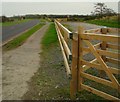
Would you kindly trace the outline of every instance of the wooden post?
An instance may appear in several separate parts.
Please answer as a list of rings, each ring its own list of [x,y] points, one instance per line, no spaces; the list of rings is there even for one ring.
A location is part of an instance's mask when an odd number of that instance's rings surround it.
[[[81,61],[83,53],[81,52],[83,52],[82,49],[83,45],[81,37],[81,33],[82,35],[84,30],[83,27],[79,27],[78,30],[78,58],[79,56],[78,63],[78,90],[81,91],[82,89],[81,90],[81,85],[83,81],[83,80],[80,73],[81,73],[82,69],[82,65]]]
[[[106,50],[107,46],[107,42],[105,41],[104,40],[101,44],[101,48],[102,50]],[[101,78],[104,78],[105,76],[105,72],[101,70],[100,71],[99,73]],[[101,33],[103,34],[107,34],[107,28],[101,28]],[[106,62],[106,56],[102,56],[104,55],[101,56],[104,61]]]
[[[78,65],[77,67],[78,63],[78,34],[73,34],[72,47],[72,63],[71,68],[72,78],[70,84],[70,95],[72,100],[76,99],[76,94],[78,90]]]

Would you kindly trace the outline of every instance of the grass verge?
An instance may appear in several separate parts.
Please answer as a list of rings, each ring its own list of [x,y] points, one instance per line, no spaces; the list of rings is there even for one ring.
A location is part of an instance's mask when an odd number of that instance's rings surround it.
[[[25,42],[28,37],[29,37],[38,30],[45,24],[43,23],[41,23],[37,25],[32,28],[26,32],[17,37],[9,42],[3,46],[3,51],[5,51],[13,49],[21,45]]]
[[[120,28],[120,22],[117,21],[119,20],[90,20],[85,22],[90,23],[100,25],[109,27]]]
[[[22,20],[16,20],[12,22],[8,22],[0,23],[2,26],[10,26],[22,23],[30,21],[32,19],[26,19]]]
[[[46,32],[46,33],[43,38],[42,41],[43,46],[46,47],[47,47],[51,44],[57,42],[58,38],[57,40],[57,36],[54,23],[51,23],[47,31]]]

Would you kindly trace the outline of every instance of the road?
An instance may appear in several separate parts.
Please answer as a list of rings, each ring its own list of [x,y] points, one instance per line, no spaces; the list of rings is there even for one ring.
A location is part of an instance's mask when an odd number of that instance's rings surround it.
[[[2,41],[3,43],[12,38],[15,36],[16,36],[30,28],[34,26],[39,23],[39,20],[30,20],[30,21],[19,24],[11,26],[3,27],[2,28]]]
[[[78,30],[79,25],[80,26],[84,27],[85,30],[93,29],[98,28],[102,28],[102,26],[100,26],[93,24],[86,23],[80,22],[63,22],[61,23],[66,24],[70,26],[72,31],[77,32]]]

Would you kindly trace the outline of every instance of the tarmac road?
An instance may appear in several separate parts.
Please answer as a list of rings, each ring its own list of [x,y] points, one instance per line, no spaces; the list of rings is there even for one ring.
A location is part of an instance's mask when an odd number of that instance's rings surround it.
[[[38,20],[30,20],[30,21],[19,24],[11,26],[3,27],[2,28],[2,41],[3,43],[9,40],[15,36],[16,36],[30,28],[36,25],[41,21]]]

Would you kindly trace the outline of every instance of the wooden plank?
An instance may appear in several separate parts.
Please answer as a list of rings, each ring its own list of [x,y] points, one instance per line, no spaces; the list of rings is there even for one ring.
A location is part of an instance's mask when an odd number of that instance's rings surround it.
[[[81,60],[83,66],[84,65],[89,66],[90,67],[102,69],[100,64],[93,63],[93,61],[91,62],[90,60],[90,62],[83,60]],[[83,70],[86,71],[85,67],[84,66]],[[96,60],[95,58],[94,63]]]
[[[114,68],[113,67],[109,67],[110,71],[114,74],[120,74],[120,69]]]
[[[117,59],[119,59],[120,57],[120,53],[116,53],[108,51],[102,50],[97,50],[97,52],[101,55],[107,56],[110,57]]]
[[[102,31],[101,30],[101,28],[96,28],[98,29],[92,29],[83,31],[86,33],[94,33]]]
[[[120,46],[119,45],[107,44],[107,48],[113,49],[120,50]]]
[[[84,40],[98,40],[110,42],[117,42],[117,44],[119,40],[120,42],[120,37],[119,36],[111,35],[107,35],[99,34],[87,33],[83,33],[82,35],[81,33],[81,38]]]
[[[120,60],[115,59],[107,57],[106,56],[106,61],[110,63],[112,63],[118,65],[120,62]]]
[[[71,37],[72,33],[71,31],[70,31],[59,22],[57,20],[56,23],[60,29],[61,32],[63,36],[66,43],[68,44],[69,38]]]
[[[109,100],[118,101],[120,101],[120,99],[118,98],[103,92],[89,86],[82,84],[81,83],[81,87],[86,90],[93,93],[94,94],[95,94]]]
[[[96,49],[100,48],[101,44],[102,43],[98,43],[94,45],[93,45]]]
[[[64,47],[68,60],[72,60],[71,59],[72,54],[69,48],[62,35],[57,24],[56,25],[58,29],[59,34],[58,32],[59,36],[60,34],[60,38]]]
[[[102,43],[98,43],[94,45],[93,45],[96,49],[100,48],[101,44]],[[83,49],[85,48],[89,48],[87,47],[83,47],[82,51],[83,50],[84,50],[88,52],[89,51],[91,50],[89,49]]]
[[[120,85],[113,74],[111,72],[108,67],[104,62],[101,57],[100,57],[98,53],[94,47],[93,45],[92,47],[92,45],[89,41],[85,40],[84,41],[89,47],[92,53],[94,54],[98,61],[99,62],[106,73],[116,87],[117,84],[119,88],[117,89],[120,89]]]
[[[90,49],[85,49],[89,47],[82,47],[83,52],[83,56],[89,53],[90,51]],[[94,45],[93,45],[96,49],[100,48],[101,44],[102,43],[98,43]]]
[[[118,89],[118,86],[114,86],[111,81],[105,80],[105,79],[94,76],[83,72],[81,72],[81,76],[90,80],[92,80],[98,83],[105,84],[103,85],[109,86],[113,88]]]
[[[71,76],[71,72],[67,59],[62,45],[59,34],[58,33],[59,33],[58,30],[57,26],[56,25],[56,30],[57,32],[58,38],[60,45],[63,56],[64,60],[64,62],[66,70],[68,76]]]
[[[119,31],[120,33],[120,29],[118,28],[108,28],[108,32],[111,33],[117,33],[117,35]]]
[[[83,70],[84,71],[85,71],[90,68],[92,67],[98,69],[99,70],[103,70],[100,64],[97,64],[92,61],[93,62],[84,61],[86,60],[81,60],[83,65],[84,65]],[[119,74],[120,73],[120,69],[115,68],[111,67],[108,67],[110,71],[114,74]]]
[[[70,60],[70,56],[72,56],[72,54],[69,48],[62,35],[60,31],[58,30],[59,33],[58,33],[62,42],[63,45],[67,56],[68,60]]]
[[[70,31],[60,23],[57,21],[56,22],[65,33],[67,37],[68,39],[69,37],[69,35],[73,32]]]
[[[91,68],[91,66],[85,65],[84,64],[82,59],[83,66],[82,67],[82,71],[86,71],[87,69]],[[97,61],[96,57],[95,59],[94,59],[88,63],[96,63]],[[85,64],[86,64],[86,63],[85,62]]]
[[[60,23],[57,21],[55,22],[60,25],[64,30],[65,31],[68,33],[73,33],[70,31]]]
[[[90,52],[92,51],[88,48],[90,47],[84,47],[81,49],[85,52]]]
[[[97,52],[101,55],[107,56],[110,57],[117,59],[119,59],[120,58],[120,54],[118,53],[116,53],[109,51],[96,49]],[[89,47],[83,47],[82,50],[84,50],[86,52],[91,52],[91,51]]]

